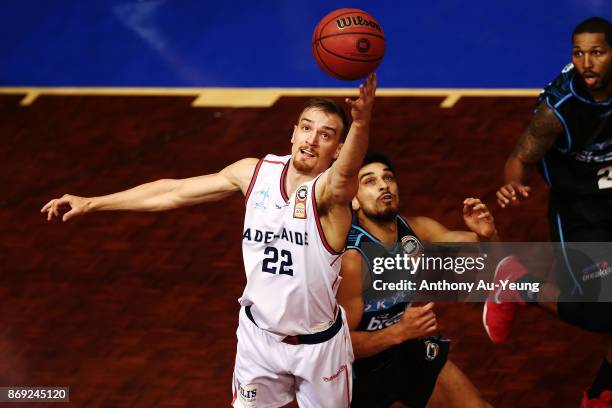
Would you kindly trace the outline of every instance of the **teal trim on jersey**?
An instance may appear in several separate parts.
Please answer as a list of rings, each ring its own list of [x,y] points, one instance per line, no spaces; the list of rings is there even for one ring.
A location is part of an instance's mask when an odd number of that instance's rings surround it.
[[[574,283],[574,286],[572,290],[572,297],[574,294],[576,289],[578,289],[579,295],[583,295],[583,291],[582,288],[576,279],[573,268],[572,268],[567,254],[567,250],[565,244],[565,240],[563,235],[563,231],[562,227],[560,214],[557,212],[556,216],[559,235],[563,253],[564,258],[567,268]]]
[[[352,249],[357,250],[362,256],[366,261],[368,264],[368,268],[371,272],[372,266],[372,265],[369,259],[362,249],[360,247],[354,246],[347,246],[346,250]]]
[[[364,235],[362,232],[361,235],[360,233],[355,241],[355,246],[359,246],[359,244],[361,240],[361,239]]]
[[[560,106],[568,99],[574,96],[570,93],[565,96],[554,105],[555,110],[556,109]]]
[[[384,244],[370,233],[366,230],[360,226],[356,224],[352,224],[351,227],[359,231],[364,235],[371,239],[375,243],[382,246],[386,250],[391,253],[395,253],[400,246],[400,243],[396,241],[395,246],[391,250],[387,250]],[[412,230],[405,220],[399,215],[397,215],[396,218],[402,221],[402,222],[408,229]],[[360,242],[358,241],[355,243],[357,244]]]
[[[544,176],[549,186],[552,186],[548,169],[548,166],[545,159],[546,158],[542,158],[542,164]]]
[[[607,106],[612,104],[612,98],[607,101],[603,102],[596,102],[585,98],[576,93],[573,86],[573,79],[575,78],[575,74],[570,81],[570,90],[573,95],[574,96],[582,102],[590,105],[599,106]]]
[[[369,238],[375,242],[379,244],[382,244],[380,240],[379,240],[364,229],[358,225],[354,224],[351,227],[359,231],[364,235],[365,235]]]
[[[414,231],[413,230],[406,220],[401,216],[399,214],[397,217],[404,225],[404,226],[412,231]]]

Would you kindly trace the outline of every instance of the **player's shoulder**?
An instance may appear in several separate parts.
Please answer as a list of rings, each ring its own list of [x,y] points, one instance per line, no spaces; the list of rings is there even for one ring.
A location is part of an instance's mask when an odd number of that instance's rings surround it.
[[[347,242],[347,249],[351,249],[359,248],[365,237],[366,241],[368,238],[366,234],[366,231],[357,224],[352,222],[348,235]]]
[[[546,85],[540,94],[537,104],[540,105],[541,101],[547,100],[550,104],[554,106],[562,100],[568,95],[572,93],[572,81],[575,75],[575,68],[573,64],[569,62],[561,71],[550,83]]]
[[[264,156],[261,160],[264,163],[274,165],[284,165],[290,160],[291,156],[292,155],[278,155],[270,153]]]
[[[248,173],[251,184],[254,182],[258,175],[263,174],[268,174],[272,171],[274,175],[278,171],[283,171],[291,156],[281,156],[273,154],[267,154],[260,158],[250,158],[244,159],[234,164],[240,164],[245,174]]]
[[[425,228],[436,226],[440,223],[439,222],[430,217],[424,216],[413,216],[405,218],[400,217],[401,222],[402,221],[410,227],[414,229]]]

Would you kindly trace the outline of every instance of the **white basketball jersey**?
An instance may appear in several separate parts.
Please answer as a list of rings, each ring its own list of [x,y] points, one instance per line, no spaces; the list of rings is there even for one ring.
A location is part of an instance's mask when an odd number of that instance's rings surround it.
[[[335,295],[340,279],[340,255],[327,244],[318,218],[314,188],[317,178],[298,187],[289,198],[285,191],[285,178],[290,164],[290,156],[268,155],[258,163],[246,196],[246,209],[243,233],[243,255],[247,281],[247,285],[239,301],[242,306],[251,306],[251,312],[258,326],[263,329],[282,336],[314,333],[326,329],[335,320],[338,308]]]

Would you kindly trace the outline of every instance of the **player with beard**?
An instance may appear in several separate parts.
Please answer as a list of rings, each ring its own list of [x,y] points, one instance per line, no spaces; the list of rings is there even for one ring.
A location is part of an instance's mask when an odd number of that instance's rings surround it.
[[[549,220],[552,241],[561,242],[555,269],[560,286],[544,283],[539,293],[524,291],[506,291],[498,298],[498,302],[490,301],[485,304],[483,319],[487,333],[493,342],[501,343],[508,339],[512,322],[517,311],[527,303],[538,304],[568,323],[589,331],[610,333],[612,329],[612,302],[593,302],[594,295],[612,278],[605,266],[612,263],[612,256],[596,262],[574,251],[566,250],[565,242],[612,242],[612,24],[601,17],[592,17],[579,24],[572,33],[572,62],[540,94],[531,123],[518,140],[512,153],[505,164],[505,184],[497,192],[498,203],[503,208],[520,205],[520,201],[529,197],[529,176],[537,166],[550,187]],[[609,342],[606,355],[591,387],[584,393],[582,407],[612,406],[612,342]],[[496,278],[519,282],[535,282],[539,279],[530,274],[516,257],[508,257],[499,264]],[[552,297],[557,302],[545,302]]]
[[[354,219],[341,267],[342,279],[337,298],[346,311],[356,360],[353,367],[356,376],[351,407],[389,407],[394,401],[400,401],[411,407],[489,407],[469,380],[452,362],[447,360],[449,340],[436,337],[438,327],[433,302],[419,307],[411,307],[408,293],[399,290],[382,299],[380,294],[373,294],[372,282],[374,278],[371,262],[376,257],[393,256],[403,249],[396,244],[409,242],[415,247],[422,247],[422,242],[475,242],[481,240],[498,240],[493,218],[484,204],[476,198],[467,198],[463,204],[464,220],[470,231],[451,231],[435,220],[425,217],[412,217],[405,219],[399,215],[399,193],[393,164],[385,155],[369,151],[359,172],[359,189],[352,203]]]
[[[335,295],[339,280],[340,258],[351,224],[350,202],[358,190],[358,172],[368,145],[370,122],[376,87],[376,75],[371,73],[365,85],[360,85],[358,100],[345,100],[351,109],[352,122],[350,126],[345,111],[331,100],[315,99],[307,101],[293,130],[291,154],[283,156],[268,155],[261,159],[250,158],[239,161],[214,174],[178,180],[160,180],[111,195],[87,198],[68,195],[52,200],[42,208],[49,220],[59,215],[66,206],[70,210],[62,216],[63,222],[89,212],[114,210],[161,211],[221,199],[240,192],[246,196],[246,205],[242,248],[247,284],[240,301],[241,308],[237,333],[238,343],[234,369],[232,405],[236,407],[280,407],[296,398],[302,407],[347,407],[352,385],[351,366],[353,355],[345,317],[338,305]]]

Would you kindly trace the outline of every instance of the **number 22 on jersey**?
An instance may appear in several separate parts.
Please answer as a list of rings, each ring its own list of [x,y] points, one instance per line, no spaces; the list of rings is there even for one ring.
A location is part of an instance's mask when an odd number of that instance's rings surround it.
[[[264,253],[265,257],[262,266],[262,271],[273,274],[281,274],[293,276],[293,271],[291,267],[293,264],[291,253],[290,251],[283,249],[279,251],[277,248],[269,246],[265,248]],[[280,263],[279,260],[279,254],[280,256]]]

